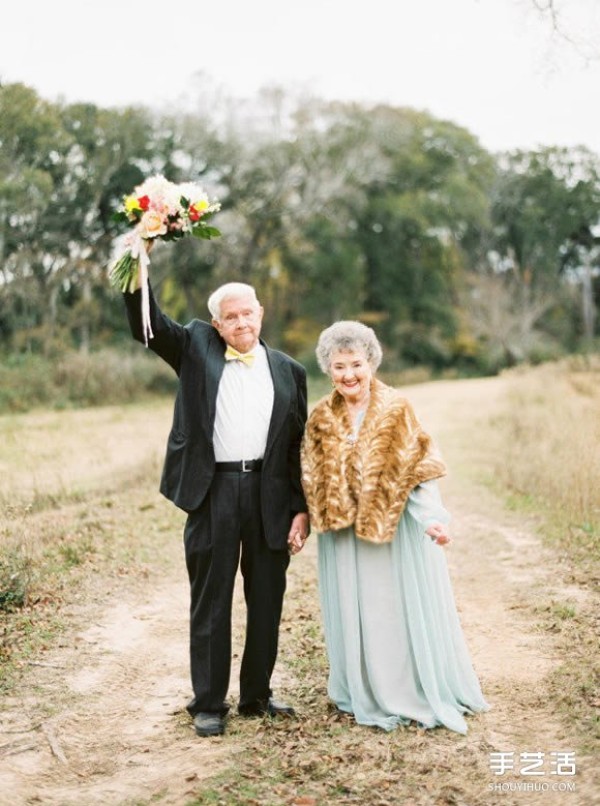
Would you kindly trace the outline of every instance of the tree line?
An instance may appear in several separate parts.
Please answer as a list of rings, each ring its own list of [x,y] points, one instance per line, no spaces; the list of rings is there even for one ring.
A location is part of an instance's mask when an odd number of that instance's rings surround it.
[[[130,342],[121,298],[108,284],[107,271],[120,230],[112,215],[126,193],[156,172],[174,181],[199,181],[223,204],[214,221],[224,236],[208,243],[191,238],[153,250],[150,275],[164,309],[180,321],[207,316],[206,297],[220,282],[235,279],[254,283],[267,312],[264,330],[266,339],[314,367],[313,348],[320,329],[337,319],[356,318],[374,326],[385,347],[385,365],[392,370],[417,365],[479,373],[595,347],[600,289],[600,157],[586,148],[541,147],[537,150],[492,154],[466,128],[415,109],[326,101],[273,88],[241,103],[200,86],[196,98],[183,109],[101,108],[93,104],[50,102],[25,85],[15,83],[0,87],[0,348],[5,356],[26,353],[57,355],[73,349],[89,351]]]

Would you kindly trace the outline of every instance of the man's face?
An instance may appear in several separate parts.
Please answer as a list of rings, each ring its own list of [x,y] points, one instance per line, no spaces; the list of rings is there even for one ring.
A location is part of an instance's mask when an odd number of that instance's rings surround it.
[[[212,323],[226,342],[241,353],[245,353],[253,349],[256,345],[260,335],[263,313],[263,309],[251,295],[237,297],[228,297],[221,302],[219,319],[213,319]]]

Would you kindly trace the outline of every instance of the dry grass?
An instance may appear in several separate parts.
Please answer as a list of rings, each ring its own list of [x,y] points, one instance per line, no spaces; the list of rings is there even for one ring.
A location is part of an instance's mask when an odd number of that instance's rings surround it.
[[[0,417],[0,505],[9,510],[15,506],[46,507],[51,497],[62,502],[79,498],[94,490],[117,487],[136,475],[142,463],[148,472],[156,471],[161,461],[169,425],[171,401],[157,401],[151,403],[120,405],[61,411],[41,411]]]
[[[137,558],[131,569],[136,572],[151,536],[146,533],[134,548],[130,543],[139,506],[153,506],[164,438],[168,428],[171,403],[162,403],[11,415],[0,417],[0,608],[3,623],[0,632],[0,690],[7,690],[25,658],[49,645],[62,628],[61,608],[79,586],[106,568],[127,568],[136,552]],[[139,440],[139,429],[146,432],[145,440]]]
[[[524,371],[515,371],[509,374],[510,390],[503,413],[496,419],[498,451],[497,476],[514,496],[513,505],[545,510],[549,516],[547,533],[551,541],[590,572],[599,559],[600,541],[600,358],[596,361],[572,361],[546,365]]]
[[[168,736],[188,764],[195,758],[202,775],[186,780],[186,800],[171,800],[167,791],[155,798],[138,798],[128,803],[171,803],[278,806],[319,806],[330,803],[367,804],[375,806],[459,804],[482,806],[496,802],[509,806],[525,801],[505,792],[495,802],[490,792],[489,752],[508,748],[558,750],[567,746],[547,733],[559,710],[569,738],[577,736],[577,754],[596,748],[598,724],[593,712],[599,701],[594,686],[594,621],[597,616],[585,596],[564,602],[536,596],[538,610],[520,600],[510,617],[547,636],[548,653],[559,649],[564,662],[537,688],[511,674],[509,679],[488,672],[487,693],[495,704],[491,714],[472,718],[467,738],[442,730],[425,732],[413,727],[389,733],[359,727],[330,707],[326,691],[327,668],[318,607],[316,562],[313,545],[291,567],[282,630],[277,695],[294,703],[302,718],[294,721],[243,720],[232,716],[225,740],[209,740],[211,749],[227,742],[222,761],[211,774],[203,770],[205,747],[184,748],[190,725],[184,714]],[[180,552],[165,548],[181,530],[181,514],[159,499],[156,486],[171,410],[171,401],[161,404],[0,418],[0,471],[2,475],[3,511],[0,520],[0,559],[9,560],[24,582],[23,605],[2,614],[5,626],[0,638],[8,691],[31,660],[42,659],[64,631],[71,631],[78,603],[101,611],[110,597],[168,576],[170,563],[181,562]],[[477,382],[439,387],[441,393],[433,396],[440,423],[450,410],[448,433],[440,434],[451,455],[454,475],[485,479],[492,441],[500,467],[509,464],[504,449],[526,466],[521,479],[536,478],[539,488],[517,487],[510,473],[502,475],[519,501],[536,501],[535,517],[553,522],[551,503],[541,505],[544,462],[532,457],[534,439],[518,453],[509,429],[545,418],[546,386],[562,390],[548,401],[551,407],[578,412],[565,422],[581,428],[598,400],[594,372],[555,367],[509,376],[510,400],[505,402],[504,379],[492,379],[498,398],[490,401],[487,382],[475,423],[472,401],[465,407],[465,389],[477,386]],[[476,546],[497,545],[486,524],[468,535]],[[474,579],[481,562],[480,548],[476,550],[477,571],[467,571],[464,552],[459,572]],[[594,579],[583,565],[574,579],[583,587]],[[570,523],[586,525],[584,516],[568,504]],[[574,804],[593,803],[581,795],[563,798]],[[558,559],[555,566],[568,576],[571,565]],[[480,486],[467,489],[466,499],[472,503]],[[546,427],[559,418],[549,417]]]
[[[600,739],[600,659],[598,655],[598,636],[600,632],[600,617],[596,595],[600,587],[600,355],[592,359],[571,360],[508,373],[509,387],[499,415],[493,419],[493,441],[497,451],[496,478],[508,492],[508,505],[524,514],[536,513],[545,542],[556,552],[564,581],[572,586],[572,597],[566,602],[550,602],[537,613],[540,629],[555,635],[564,661],[547,682],[547,692],[567,720],[576,726],[584,749],[596,753]]]

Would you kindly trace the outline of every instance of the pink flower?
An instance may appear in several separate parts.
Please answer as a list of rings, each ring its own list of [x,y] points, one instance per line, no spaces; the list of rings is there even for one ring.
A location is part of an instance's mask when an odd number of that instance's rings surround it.
[[[143,214],[138,225],[139,233],[142,238],[153,238],[167,233],[167,226],[162,216],[157,211],[150,209]]]

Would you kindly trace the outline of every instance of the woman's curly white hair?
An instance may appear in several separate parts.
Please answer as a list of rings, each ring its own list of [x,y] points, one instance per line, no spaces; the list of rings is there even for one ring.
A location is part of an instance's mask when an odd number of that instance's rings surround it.
[[[326,374],[330,374],[332,355],[338,352],[345,352],[362,351],[373,371],[377,371],[382,359],[382,349],[373,329],[357,321],[338,321],[324,330],[319,337],[316,349],[317,360],[320,368]]]

